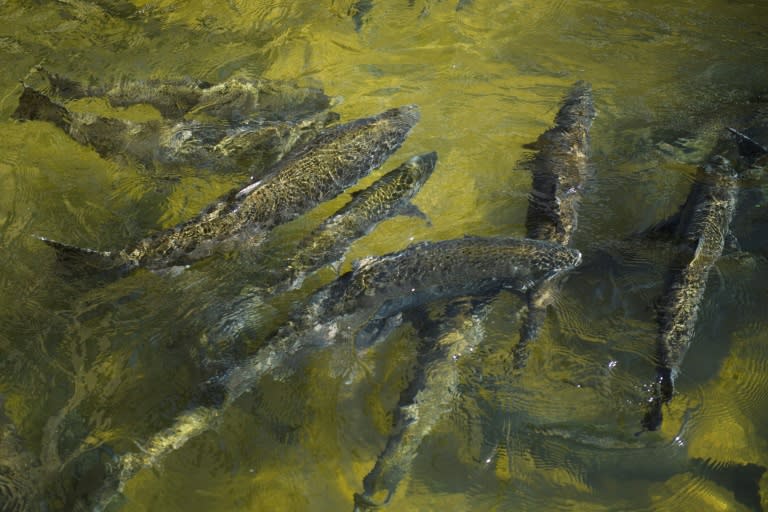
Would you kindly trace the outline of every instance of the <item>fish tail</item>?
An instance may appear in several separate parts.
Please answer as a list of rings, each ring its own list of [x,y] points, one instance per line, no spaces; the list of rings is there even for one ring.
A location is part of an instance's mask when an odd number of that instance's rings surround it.
[[[100,251],[88,248],[82,248],[54,240],[41,236],[35,236],[40,240],[49,246],[55,249],[57,258],[63,264],[76,270],[83,271],[89,270],[99,272],[97,271],[120,270],[125,266],[119,255],[111,251]]]
[[[14,119],[22,121],[37,120],[48,121],[62,128],[66,128],[70,121],[70,112],[64,107],[54,102],[46,95],[24,84],[23,89],[18,106],[11,116]]]

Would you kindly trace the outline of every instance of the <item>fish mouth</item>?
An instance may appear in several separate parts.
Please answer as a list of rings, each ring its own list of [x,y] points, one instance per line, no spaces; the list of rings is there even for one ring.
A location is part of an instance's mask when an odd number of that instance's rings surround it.
[[[414,126],[420,119],[420,113],[418,105],[414,104],[409,104],[400,107],[393,110],[399,114],[402,122],[406,125],[410,126]]]
[[[570,268],[574,268],[579,266],[582,263],[583,257],[582,253],[577,249],[572,249],[574,258],[574,260]]]

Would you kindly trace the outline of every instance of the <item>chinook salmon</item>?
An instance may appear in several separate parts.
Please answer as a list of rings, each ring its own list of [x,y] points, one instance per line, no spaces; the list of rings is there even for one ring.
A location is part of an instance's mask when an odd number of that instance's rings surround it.
[[[210,385],[221,390],[222,400],[219,406],[202,406],[188,411],[179,416],[173,425],[148,441],[140,453],[131,453],[121,456],[111,489],[104,489],[99,498],[105,505],[139,469],[155,464],[171,451],[179,448],[190,439],[213,427],[219,419],[223,410],[254,386],[265,375],[279,371],[281,376],[289,375],[300,357],[321,348],[336,345],[364,348],[377,336],[383,320],[431,301],[469,295],[485,295],[493,290],[506,289],[523,293],[535,285],[579,264],[582,258],[579,251],[543,241],[508,238],[465,237],[460,239],[414,244],[401,251],[378,257],[366,258],[353,269],[314,293],[306,305],[299,307],[287,323],[268,339],[265,345],[247,360],[229,370]]]
[[[286,82],[263,79],[250,80],[242,78],[231,79],[217,84],[191,79],[169,80],[122,80],[110,85],[86,85],[38,66],[34,69],[47,79],[53,94],[63,99],[77,99],[87,97],[104,97],[114,108],[142,104],[151,105],[159,111],[164,118],[179,119],[188,114],[198,114],[234,122],[252,118],[276,121],[294,121],[327,109],[331,106],[331,99],[318,88],[296,86]]]
[[[459,299],[449,305],[446,314],[436,319],[430,319],[420,310],[409,312],[404,318],[416,327],[421,341],[417,356],[414,376],[408,386],[401,394],[395,414],[392,431],[373,468],[363,479],[363,492],[354,494],[355,512],[360,512],[384,506],[390,501],[400,483],[407,475],[424,439],[429,435],[442,418],[449,414],[460,391],[459,365],[463,355],[472,353],[482,342],[485,336],[483,325],[491,309],[492,295],[480,298]]]
[[[373,509],[388,503],[400,482],[407,474],[422,442],[442,417],[450,411],[457,392],[459,373],[457,362],[461,355],[472,351],[483,339],[483,324],[491,308],[493,294],[484,298],[452,304],[449,313],[438,321],[425,322],[423,312],[406,316],[417,327],[422,341],[414,379],[400,397],[393,430],[377,459],[374,467],[363,479],[363,492],[354,495],[355,511]],[[588,175],[586,158],[591,123],[595,115],[589,83],[579,82],[572,87],[556,118],[556,126],[541,135],[535,146],[539,151],[532,163],[534,186],[530,196],[527,223],[528,237],[569,245],[575,228],[577,206],[583,183]],[[555,290],[555,280],[546,280],[526,292],[528,315],[521,332],[520,342],[516,350],[514,363],[519,368],[525,365],[526,344],[536,337]]]
[[[590,141],[589,132],[596,113],[593,102],[591,86],[588,82],[580,81],[575,83],[567,94],[555,118],[555,125],[543,133],[532,146],[538,151],[530,163],[533,178],[526,219],[527,237],[570,245],[577,226],[578,210],[585,183],[590,175],[588,159]],[[528,311],[522,326],[518,343],[514,350],[514,367],[519,369],[526,365],[528,354],[527,345],[537,338],[545,320],[548,306],[552,303],[557,292],[557,285],[553,282],[546,282],[540,287],[529,292],[527,298]]]
[[[738,173],[730,160],[721,155],[732,153],[723,146],[732,142],[721,140],[708,162],[699,168],[695,181],[684,204],[674,216],[652,228],[653,233],[670,235],[681,244],[681,249],[669,272],[658,309],[659,334],[656,345],[656,377],[654,387],[642,425],[645,430],[658,430],[662,421],[662,406],[671,400],[677,374],[692,340],[700,306],[710,271],[722,254],[736,206],[738,193]]]
[[[338,269],[351,242],[367,234],[381,221],[395,215],[410,215],[427,218],[410,202],[432,173],[437,161],[437,154],[433,152],[411,158],[406,162],[383,176],[367,188],[353,193],[352,199],[300,242],[297,252],[289,264],[290,288],[296,288],[300,286],[305,276],[323,266],[330,264]]]
[[[62,130],[76,142],[92,148],[102,157],[128,163],[137,162],[145,168],[184,166],[215,169],[219,171],[232,171],[243,168],[250,168],[258,175],[275,163],[293,146],[317,133],[324,126],[338,117],[329,111],[319,111],[297,123],[284,121],[249,120],[233,127],[228,124],[211,122],[154,120],[145,122],[136,122],[71,111],[40,92],[24,85],[18,106],[12,115],[14,119],[25,121],[38,120],[50,122]]]
[[[321,203],[334,197],[379,166],[395,151],[399,148],[419,118],[418,109],[414,104],[385,111],[378,115],[331,127],[323,131],[309,143],[293,150],[274,166],[266,177],[241,189],[232,191],[208,207],[195,218],[141,240],[119,251],[98,251],[77,248],[43,237],[43,241],[56,248],[62,258],[88,264],[100,269],[116,269],[124,272],[139,267],[157,270],[177,265],[185,265],[209,256],[221,243],[234,241],[238,238],[260,236],[278,225],[288,222]]]

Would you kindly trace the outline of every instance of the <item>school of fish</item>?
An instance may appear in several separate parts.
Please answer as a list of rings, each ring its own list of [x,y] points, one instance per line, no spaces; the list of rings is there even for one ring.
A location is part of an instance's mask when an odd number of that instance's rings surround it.
[[[258,385],[264,375],[287,380],[306,357],[320,350],[365,350],[384,341],[392,330],[409,323],[418,337],[416,369],[395,410],[390,435],[350,506],[359,512],[387,505],[408,473],[423,441],[452,407],[460,380],[460,358],[469,357],[484,339],[484,325],[503,289],[519,295],[525,302],[517,345],[509,347],[509,379],[524,372],[531,344],[536,341],[568,273],[582,263],[582,254],[575,246],[579,205],[593,176],[589,160],[591,127],[597,115],[591,85],[581,80],[566,91],[553,125],[528,147],[534,152],[524,165],[532,175],[526,220],[526,238],[467,236],[455,239],[417,242],[398,252],[368,256],[297,304],[281,326],[265,336],[264,346],[201,385],[212,399],[184,411],[136,450],[116,453],[95,489],[65,506],[81,510],[111,510],[127,482],[140,470],[157,466],[163,458],[193,438],[216,427],[230,405]],[[331,110],[334,102],[320,90],[271,81],[235,79],[216,84],[189,79],[161,81],[121,81],[115,84],[85,85],[38,66],[35,71],[46,85],[45,91],[24,84],[13,119],[50,122],[77,142],[112,160],[148,170],[169,166],[194,165],[206,170],[247,173],[248,181],[217,199],[192,219],[111,250],[86,248],[40,234],[33,234],[53,249],[64,266],[117,279],[141,267],[157,272],[186,267],[231,250],[248,250],[257,255],[276,227],[287,223],[341,194],[380,167],[400,148],[421,117],[417,105],[400,106],[344,123]],[[724,130],[700,171],[680,212],[650,228],[644,236],[670,240],[676,255],[658,303],[658,338],[647,343],[657,371],[649,377],[650,396],[637,421],[645,432],[661,427],[663,406],[675,397],[675,381],[691,344],[708,276],[729,244],[741,173],[768,164],[768,150],[737,127]],[[438,153],[428,152],[411,157],[362,190],[301,240],[289,261],[267,277],[263,294],[273,296],[301,288],[306,278],[326,266],[339,270],[351,245],[385,219],[403,214],[430,220],[411,202],[438,167]],[[0,407],[0,511],[40,510],[46,493],[61,474],[27,449]],[[68,110],[66,101],[99,96],[115,107],[143,104],[153,106],[162,116],[161,120],[139,123]],[[361,24],[371,2],[355,2],[352,17]],[[446,304],[443,316],[429,317],[425,308],[438,303]]]

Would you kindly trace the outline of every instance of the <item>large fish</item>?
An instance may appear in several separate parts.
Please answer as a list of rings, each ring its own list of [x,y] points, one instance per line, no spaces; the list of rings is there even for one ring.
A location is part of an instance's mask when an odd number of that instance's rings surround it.
[[[81,249],[48,239],[42,240],[57,249],[62,259],[73,260],[80,264],[89,264],[99,269],[114,269],[126,272],[139,266],[154,270],[191,263],[208,256],[222,243],[235,241],[239,238],[250,238],[255,241],[275,226],[290,221],[321,203],[334,197],[379,166],[400,146],[420,117],[415,104],[385,111],[381,114],[328,128],[307,144],[295,149],[273,167],[266,177],[239,190],[232,191],[208,207],[195,218],[141,240],[119,251],[100,251]]]
[[[654,389],[641,425],[647,430],[657,430],[662,421],[662,406],[671,400],[674,390],[675,380],[685,355],[691,343],[701,301],[704,294],[709,273],[722,254],[736,206],[738,191],[738,174],[733,159],[739,157],[726,147],[734,144],[730,141],[721,139],[707,163],[699,167],[696,179],[683,206],[674,216],[652,228],[653,233],[670,235],[681,244],[680,251],[670,270],[658,309],[659,334],[656,345],[656,377]]]
[[[418,328],[422,341],[416,368],[416,376],[399,400],[394,429],[373,468],[363,480],[363,493],[355,494],[355,510],[372,509],[387,503],[409,470],[423,439],[450,409],[455,399],[459,377],[457,361],[461,355],[472,351],[483,340],[483,323],[489,312],[492,296],[482,300],[464,301],[450,308],[451,313],[431,324],[422,321],[423,313],[406,316]],[[589,83],[579,82],[571,88],[555,120],[555,126],[540,136],[535,147],[539,150],[532,163],[533,191],[530,196],[527,223],[528,237],[569,245],[576,225],[576,212],[583,184],[588,174],[587,159],[590,126],[595,116]],[[526,292],[528,311],[514,361],[518,367],[524,366],[527,342],[536,337],[542,324],[556,285],[554,280],[546,280]]]
[[[52,94],[64,99],[77,99],[87,97],[104,97],[112,106],[121,107],[142,104],[153,105],[165,118],[178,119],[188,114],[203,114],[207,116],[234,122],[252,118],[271,120],[294,121],[327,109],[331,106],[331,100],[321,89],[309,87],[298,87],[289,83],[264,79],[235,78],[216,84],[192,79],[139,81],[135,80],[122,80],[110,85],[86,85],[38,66],[34,69],[48,80]]]
[[[327,123],[336,119],[335,113],[319,111],[299,122],[275,121],[252,119],[235,126],[223,122],[179,121],[154,120],[143,122],[136,122],[70,110],[36,90],[24,85],[18,106],[12,115],[14,119],[25,121],[36,120],[51,122],[78,143],[91,147],[103,157],[125,163],[137,163],[148,169],[158,167],[189,166],[226,171],[249,169],[257,176],[276,162],[293,146],[317,133]]]
[[[305,276],[323,266],[330,264],[338,269],[351,242],[369,233],[380,221],[398,214],[412,215],[424,217],[423,213],[410,202],[433,172],[437,161],[437,154],[433,152],[414,157],[383,176],[367,188],[354,193],[352,199],[308,235],[300,242],[296,253],[291,259],[289,266],[289,288],[299,287]]]
[[[166,455],[216,424],[223,410],[254,386],[263,375],[278,373],[278,377],[289,375],[300,357],[321,348],[336,345],[352,349],[365,347],[378,335],[382,320],[432,301],[470,295],[486,295],[493,290],[507,289],[522,293],[539,283],[579,264],[582,258],[579,251],[548,242],[509,238],[466,237],[461,239],[413,244],[404,250],[379,257],[366,258],[354,269],[314,293],[306,306],[300,307],[287,323],[268,339],[265,345],[246,361],[232,368],[210,384],[223,396],[219,405],[202,406],[183,413],[172,426],[150,439],[139,453],[126,454],[121,457],[114,480],[108,483],[96,500],[106,505],[127,480],[142,468],[154,465]]]
[[[338,271],[346,253],[353,242],[373,230],[378,223],[387,218],[397,215],[425,216],[411,201],[434,170],[437,160],[437,154],[433,152],[414,157],[383,176],[368,187],[353,193],[352,199],[301,240],[287,266],[279,268],[265,276],[265,282],[262,287],[240,297],[236,301],[225,306],[226,313],[222,314],[220,303],[213,308],[210,323],[217,325],[212,331],[213,338],[222,340],[232,335],[238,336],[247,330],[250,316],[248,312],[254,305],[254,295],[263,295],[267,291],[272,295],[299,288],[308,274],[328,264]]]
[[[570,245],[577,226],[578,210],[585,184],[590,174],[588,159],[590,141],[589,132],[596,114],[590,84],[580,81],[572,86],[555,118],[555,125],[543,133],[532,146],[538,151],[530,163],[533,178],[526,219],[527,237]],[[528,312],[521,328],[519,341],[514,350],[514,366],[519,369],[526,365],[528,354],[527,345],[537,338],[545,320],[548,306],[552,303],[557,292],[557,283],[549,281],[529,292],[527,298]]]
[[[424,438],[428,436],[441,419],[450,413],[459,394],[460,377],[459,362],[465,354],[471,354],[485,337],[484,328],[485,320],[490,311],[491,296],[459,299],[448,305],[446,313],[433,320],[420,309],[406,314],[405,319],[417,327],[418,335],[421,339],[415,370],[415,375],[399,399],[391,433],[373,468],[363,479],[363,492],[354,494],[355,511],[359,512],[383,506],[389,502],[403,478],[407,476]]]

